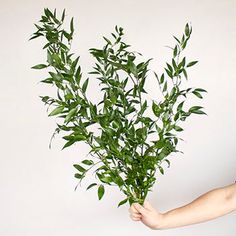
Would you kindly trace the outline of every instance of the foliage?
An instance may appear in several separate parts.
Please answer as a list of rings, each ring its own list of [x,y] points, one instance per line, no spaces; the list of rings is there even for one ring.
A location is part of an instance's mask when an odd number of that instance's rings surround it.
[[[130,46],[123,41],[123,28],[116,26],[110,38],[103,37],[105,45],[102,49],[94,48],[88,49],[97,62],[89,74],[96,77],[100,82],[103,99],[97,104],[92,103],[86,95],[89,85],[90,78],[84,79],[79,62],[79,56],[75,57],[70,51],[74,33],[74,17],[71,18],[68,31],[62,27],[65,19],[65,8],[60,18],[57,15],[56,8],[53,13],[46,7],[39,23],[35,25],[37,30],[29,40],[44,36],[47,42],[43,47],[47,52],[47,62],[33,66],[32,69],[47,69],[49,76],[40,82],[55,86],[57,90],[57,97],[39,96],[48,107],[55,106],[47,116],[55,116],[62,119],[62,123],[58,124],[54,134],[63,131],[65,143],[62,149],[66,148],[78,142],[86,142],[91,148],[89,153],[94,158],[82,160],[80,164],[73,164],[77,171],[75,177],[81,182],[88,172],[93,168],[97,180],[89,185],[88,189],[96,186],[99,200],[103,197],[105,190],[105,185],[116,186],[127,196],[117,206],[128,203],[138,202],[142,204],[148,193],[152,188],[156,180],[156,172],[164,173],[164,162],[170,166],[170,162],[167,158],[172,152],[181,152],[176,149],[179,139],[178,134],[184,130],[179,123],[185,121],[191,114],[206,114],[199,105],[186,110],[184,106],[188,97],[191,93],[202,100],[202,93],[208,92],[201,88],[193,88],[181,89],[181,82],[184,78],[188,80],[187,68],[195,65],[197,61],[186,62],[186,57],[182,57],[182,52],[185,48],[192,32],[191,26],[187,23],[181,38],[174,37],[176,43],[172,49],[172,59],[166,66],[163,73],[159,76],[154,72],[153,76],[161,93],[160,101],[152,100],[150,104],[143,96],[147,93],[145,89],[145,82],[149,71],[148,67],[151,59],[142,62],[142,54],[128,50]],[[96,123],[101,131],[100,136],[88,129]],[[155,119],[149,117],[145,115],[149,106]],[[155,139],[150,141],[150,134],[156,134]]]

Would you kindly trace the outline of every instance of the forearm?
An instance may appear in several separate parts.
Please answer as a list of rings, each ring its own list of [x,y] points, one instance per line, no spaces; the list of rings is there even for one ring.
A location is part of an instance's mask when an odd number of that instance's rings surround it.
[[[178,227],[202,222],[216,218],[222,216],[231,212],[235,210],[235,197],[229,191],[230,187],[226,188],[220,188],[212,190],[202,195],[190,203],[184,206],[174,209],[162,214],[162,219],[157,229],[165,229]],[[234,187],[235,190],[235,184]],[[232,190],[232,185],[231,188]]]

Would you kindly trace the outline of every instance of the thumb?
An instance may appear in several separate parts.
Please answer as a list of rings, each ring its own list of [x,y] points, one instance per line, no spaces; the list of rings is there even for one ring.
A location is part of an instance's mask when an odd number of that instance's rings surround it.
[[[144,207],[149,210],[155,210],[153,206],[151,205],[149,201],[145,200],[144,203]]]
[[[134,205],[135,209],[143,215],[147,214],[147,209],[146,209],[138,203],[134,203]]]

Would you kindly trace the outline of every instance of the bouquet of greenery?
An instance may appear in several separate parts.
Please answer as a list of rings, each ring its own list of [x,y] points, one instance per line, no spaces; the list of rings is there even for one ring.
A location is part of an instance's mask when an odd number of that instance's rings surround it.
[[[201,88],[181,88],[181,82],[184,78],[188,81],[187,68],[195,65],[197,61],[187,62],[181,53],[185,48],[192,32],[190,24],[185,25],[184,33],[181,38],[174,37],[176,44],[171,48],[173,57],[160,76],[153,72],[153,77],[160,91],[160,101],[144,99],[146,93],[145,82],[149,71],[148,67],[151,59],[143,61],[140,53],[129,50],[130,46],[122,40],[123,28],[116,26],[111,38],[103,37],[105,44],[103,48],[89,48],[90,53],[97,60],[90,74],[99,80],[103,97],[97,104],[93,104],[86,95],[89,78],[83,79],[78,57],[74,57],[70,50],[74,32],[74,22],[72,17],[69,23],[69,30],[64,30],[65,9],[59,18],[56,11],[46,8],[38,24],[34,24],[37,30],[29,40],[43,36],[47,41],[43,48],[47,50],[47,62],[33,66],[32,69],[48,69],[48,77],[39,81],[56,87],[57,91],[56,97],[40,96],[41,100],[49,107],[53,104],[53,108],[47,116],[55,116],[62,119],[62,123],[58,123],[53,136],[61,131],[65,132],[63,138],[65,142],[63,149],[82,141],[89,145],[92,158],[83,160],[78,164],[73,164],[77,171],[75,177],[79,179],[78,185],[90,170],[94,169],[96,180],[86,188],[89,189],[96,186],[99,200],[103,197],[106,185],[117,186],[126,196],[118,205],[136,202],[142,204],[156,181],[156,172],[164,173],[163,163],[167,163],[169,168],[171,162],[166,158],[173,152],[180,152],[176,147],[180,139],[177,135],[184,129],[178,124],[193,114],[206,114],[200,106],[193,106],[188,109],[184,108],[185,102],[191,93],[201,99],[202,93],[207,91]],[[155,118],[145,116],[149,106]],[[90,128],[94,124],[98,125],[97,133]],[[150,140],[151,134],[156,135]]]

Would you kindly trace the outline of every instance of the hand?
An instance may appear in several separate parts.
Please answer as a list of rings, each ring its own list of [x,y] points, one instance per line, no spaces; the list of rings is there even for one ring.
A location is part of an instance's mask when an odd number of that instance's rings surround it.
[[[162,221],[163,215],[153,208],[150,203],[146,200],[145,199],[143,207],[137,203],[133,203],[129,209],[131,219],[135,221],[140,221],[144,224],[150,228],[155,230],[160,229],[160,226]]]

